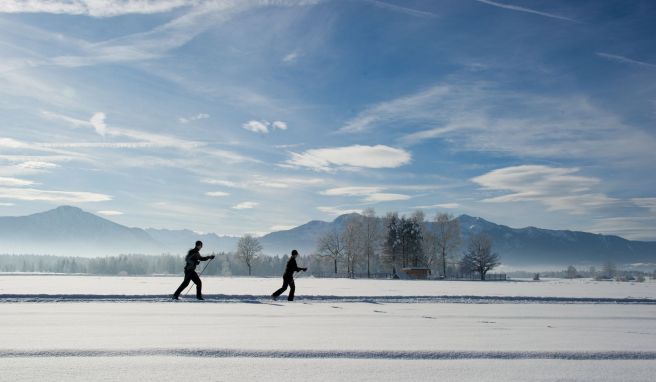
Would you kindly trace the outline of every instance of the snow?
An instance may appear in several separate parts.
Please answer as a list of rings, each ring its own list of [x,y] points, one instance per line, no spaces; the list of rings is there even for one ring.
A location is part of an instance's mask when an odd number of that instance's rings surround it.
[[[340,297],[367,296],[378,297],[401,296],[481,296],[504,297],[553,297],[576,298],[643,298],[656,299],[656,281],[650,280],[642,283],[632,282],[597,281],[589,279],[547,279],[539,281],[520,280],[503,282],[452,281],[332,279],[304,277],[297,277],[296,281],[298,298],[305,296],[336,296]],[[114,277],[90,276],[0,275],[0,294],[50,294],[61,295],[72,294],[95,295],[163,295],[172,293],[182,281],[182,277]],[[212,277],[203,277],[203,290],[208,294],[260,296],[268,295],[281,286],[282,278]]]
[[[656,370],[656,283],[620,283],[583,280],[554,280],[535,282],[458,282],[383,280],[341,280],[302,278],[297,280],[298,302],[270,301],[264,296],[280,286],[280,278],[204,278],[204,288],[213,300],[197,303],[192,297],[175,303],[162,297],[178,286],[179,277],[0,276],[0,367],[3,379],[15,381],[48,380],[85,381],[120,380],[321,380],[496,380],[651,381]],[[82,292],[81,297],[71,298],[70,292]],[[32,302],[16,297],[29,294]],[[47,298],[59,294],[58,303]],[[100,295],[114,296],[98,302]],[[627,298],[641,299],[625,304]]]

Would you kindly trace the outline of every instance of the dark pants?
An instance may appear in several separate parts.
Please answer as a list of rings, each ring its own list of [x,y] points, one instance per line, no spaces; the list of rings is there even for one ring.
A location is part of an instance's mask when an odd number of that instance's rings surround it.
[[[272,294],[273,297],[277,297],[281,295],[287,288],[288,286],[290,287],[290,291],[288,297],[288,301],[293,301],[294,297],[295,287],[295,285],[293,277],[283,277],[283,284],[281,288],[276,291]]]
[[[203,297],[201,292],[202,284],[201,280],[197,273],[193,270],[185,270],[185,275],[184,280],[177,290],[175,292],[173,296],[178,297],[183,290],[189,285],[190,281],[193,281],[196,286],[196,292],[197,298]]]

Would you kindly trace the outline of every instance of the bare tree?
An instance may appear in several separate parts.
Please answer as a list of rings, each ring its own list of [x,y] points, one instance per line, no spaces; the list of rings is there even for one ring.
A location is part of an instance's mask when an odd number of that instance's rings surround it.
[[[566,278],[571,279],[573,279],[577,277],[577,271],[575,267],[571,265],[567,267],[566,274]]]
[[[344,230],[343,235],[344,252],[346,259],[348,274],[352,277],[355,271],[355,266],[359,259],[362,251],[362,225],[358,216],[349,220]]]
[[[615,277],[617,273],[617,269],[616,265],[612,262],[610,260],[603,264],[602,273],[605,278],[611,278]]]
[[[343,256],[344,250],[343,238],[341,234],[335,229],[328,231],[319,238],[318,245],[318,251],[319,255],[323,257],[327,257],[332,259],[334,263],[334,273],[337,274],[337,263],[339,259]]]
[[[470,271],[478,272],[481,276],[481,280],[485,281],[485,276],[488,271],[500,264],[498,254],[492,252],[492,239],[488,235],[482,234],[476,234],[471,237],[469,241],[467,251],[462,260],[462,267]]]
[[[436,267],[437,259],[437,254],[438,252],[436,242],[437,242],[436,237],[434,230],[426,229],[424,232],[422,244],[423,256],[424,262],[426,266],[432,270]]]
[[[362,214],[363,249],[367,262],[367,277],[371,278],[371,261],[374,256],[375,258],[375,250],[378,245],[380,238],[380,228],[378,219],[376,217],[374,208],[366,208]]]
[[[237,247],[237,257],[241,260],[245,262],[248,268],[249,276],[251,275],[251,270],[253,262],[262,251],[262,246],[258,239],[249,234],[247,234],[239,239]]]
[[[459,223],[452,215],[444,213],[438,213],[435,217],[434,221],[436,244],[442,265],[442,274],[446,279],[447,257],[461,245],[461,237]]]

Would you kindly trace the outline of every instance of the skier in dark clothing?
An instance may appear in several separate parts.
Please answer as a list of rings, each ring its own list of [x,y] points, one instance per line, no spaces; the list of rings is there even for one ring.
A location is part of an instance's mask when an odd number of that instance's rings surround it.
[[[272,294],[272,299],[276,300],[287,288],[289,285],[290,291],[288,297],[288,301],[293,301],[294,297],[295,287],[294,279],[293,278],[294,272],[303,271],[307,271],[307,268],[302,268],[297,266],[296,259],[298,255],[297,250],[293,250],[291,254],[291,258],[288,260],[285,271],[283,275],[283,284],[281,288],[276,291]]]
[[[195,270],[200,261],[204,261],[215,258],[214,255],[203,257],[199,252],[203,245],[202,241],[197,241],[194,248],[189,250],[185,258],[186,263],[184,269],[185,276],[183,282],[175,292],[172,298],[177,301],[181,292],[189,285],[190,281],[193,281],[196,286],[196,294],[198,300],[205,300],[202,296],[202,283],[199,276]]]

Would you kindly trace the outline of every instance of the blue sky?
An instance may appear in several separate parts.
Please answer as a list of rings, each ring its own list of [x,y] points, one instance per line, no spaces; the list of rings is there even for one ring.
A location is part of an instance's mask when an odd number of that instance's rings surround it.
[[[0,215],[24,215],[64,204],[75,205],[129,226],[191,229],[222,234],[264,233],[371,207],[380,215],[392,210],[407,214],[421,207],[430,219],[436,212],[465,213],[515,227],[534,226],[615,234],[634,239],[656,240],[656,25],[656,4],[650,1],[319,1],[47,1],[8,1],[0,5]]]

